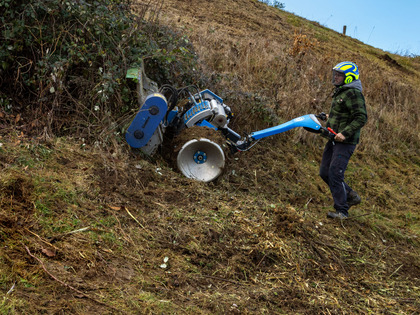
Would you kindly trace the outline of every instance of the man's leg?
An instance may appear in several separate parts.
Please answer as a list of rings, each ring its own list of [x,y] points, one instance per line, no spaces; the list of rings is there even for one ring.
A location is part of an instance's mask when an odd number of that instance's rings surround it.
[[[325,146],[320,167],[319,175],[328,185],[329,183],[329,178],[328,180],[329,174],[329,170],[333,154],[334,145],[330,140]]]
[[[353,153],[356,145],[344,144],[340,143],[336,143],[334,147],[333,153],[331,159],[328,176],[328,182],[334,201],[334,207],[336,211],[342,213],[347,216],[349,207],[347,203],[347,191],[350,187],[344,183],[344,174],[346,170],[349,160]]]

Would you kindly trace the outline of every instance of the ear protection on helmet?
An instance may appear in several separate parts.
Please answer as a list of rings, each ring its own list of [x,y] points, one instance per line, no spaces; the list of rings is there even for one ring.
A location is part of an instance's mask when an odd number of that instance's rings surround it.
[[[346,77],[344,81],[345,84],[349,84],[349,83],[353,82],[354,79],[353,76],[349,75],[347,76]]]

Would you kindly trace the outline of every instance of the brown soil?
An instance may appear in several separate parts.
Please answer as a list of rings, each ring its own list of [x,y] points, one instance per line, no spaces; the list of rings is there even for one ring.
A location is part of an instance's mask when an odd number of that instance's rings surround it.
[[[0,303],[0,313],[5,314],[356,314],[417,314],[420,308],[419,175],[418,158],[412,156],[379,158],[359,153],[347,172],[352,184],[363,196],[362,205],[351,209],[351,219],[340,221],[327,221],[324,214],[332,208],[328,189],[318,177],[318,168],[323,140],[295,132],[264,140],[248,152],[230,155],[226,171],[217,181],[207,184],[184,178],[173,166],[174,151],[189,139],[200,137],[209,138],[226,148],[220,135],[204,128],[191,128],[165,147],[162,153],[150,158],[134,154],[123,144],[110,151],[97,149],[73,139],[42,142],[11,134],[0,137],[0,289],[3,297]],[[185,30],[197,46],[203,48],[206,39],[198,35],[219,32],[220,45],[224,45],[227,56],[220,57],[223,62],[232,54],[240,54],[234,43],[253,34],[266,34],[268,46],[273,39],[291,44],[293,26],[287,22],[287,16],[254,0],[221,1],[167,0],[161,14],[162,21]],[[262,126],[248,113],[234,121],[239,130],[256,131]]]

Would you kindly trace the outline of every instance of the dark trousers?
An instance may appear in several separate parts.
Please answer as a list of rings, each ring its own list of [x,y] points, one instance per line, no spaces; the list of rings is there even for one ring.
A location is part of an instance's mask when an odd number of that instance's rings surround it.
[[[320,167],[320,176],[329,186],[334,202],[334,207],[336,211],[348,215],[348,211],[349,207],[347,203],[347,196],[352,190],[344,181],[344,176],[349,160],[355,149],[356,145],[340,143],[329,141],[325,147]]]

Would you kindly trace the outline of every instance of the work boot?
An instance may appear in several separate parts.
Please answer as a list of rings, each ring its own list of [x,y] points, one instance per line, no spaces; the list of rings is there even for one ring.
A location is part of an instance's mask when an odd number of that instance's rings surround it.
[[[354,191],[352,191],[348,194],[347,199],[347,203],[349,207],[356,205],[361,203],[361,197]]]
[[[348,215],[345,214],[341,212],[328,212],[327,217],[333,219],[338,219],[342,220],[348,218]]]

